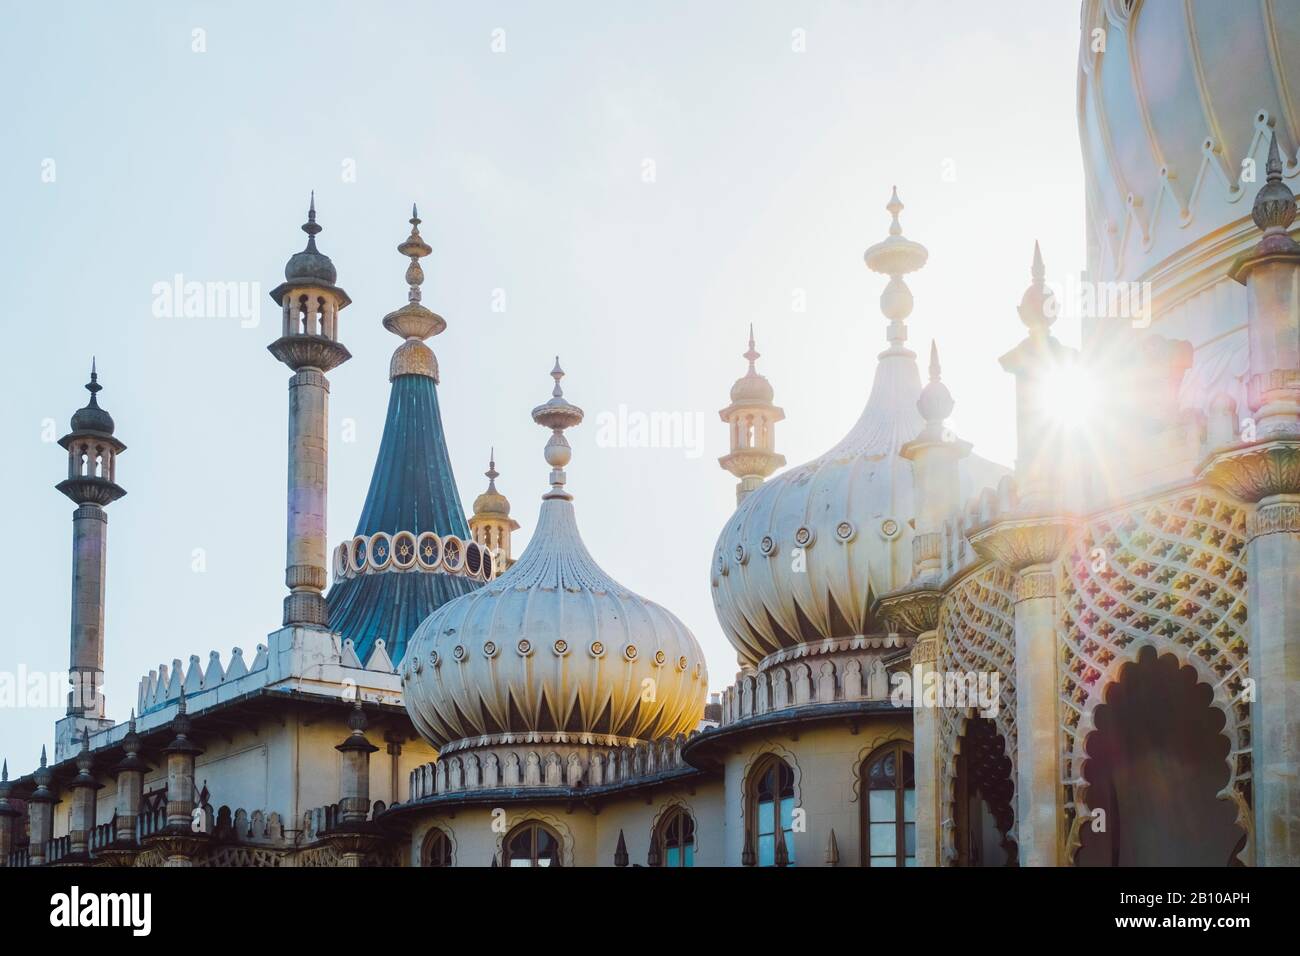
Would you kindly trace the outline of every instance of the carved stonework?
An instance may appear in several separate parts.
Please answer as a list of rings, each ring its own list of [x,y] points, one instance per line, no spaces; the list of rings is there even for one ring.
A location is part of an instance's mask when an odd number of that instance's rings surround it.
[[[1246,532],[1248,541],[1263,535],[1281,533],[1300,533],[1300,500],[1283,500],[1260,505],[1247,519]]]
[[[926,639],[917,641],[912,650],[910,657],[910,662],[913,667],[936,663],[939,655],[939,641],[935,636]]]
[[[1056,582],[1054,573],[1048,567],[1037,571],[1023,573],[1019,575],[1016,583],[1015,596],[1017,602],[1039,598],[1054,597],[1056,593]]]
[[[1001,563],[1016,573],[1027,567],[1055,562],[1067,542],[1074,524],[1071,518],[1059,517],[1015,517],[1004,519],[986,527],[973,531],[969,536],[970,545],[984,558]]]
[[[1200,479],[1222,489],[1242,501],[1255,502],[1272,495],[1300,493],[1300,441],[1278,440],[1231,449],[1215,455],[1201,470]]]
[[[282,337],[269,345],[268,349],[274,357],[296,371],[307,369],[317,369],[323,372],[328,372],[351,358],[349,350],[341,344],[323,336],[296,334]]]
[[[992,720],[1005,743],[1006,755],[1011,764],[1010,779],[1015,780],[1017,741],[1015,721],[1016,705],[1014,599],[1016,576],[1000,564],[989,564],[964,578],[949,590],[940,613],[937,670],[944,673],[997,673],[999,681],[998,711]],[[971,711],[941,707],[938,711],[941,778],[941,852],[945,862],[952,863],[957,855],[951,808],[954,792],[958,743]],[[1008,832],[1015,839],[1014,823]]]
[[[882,597],[876,605],[877,613],[883,617],[894,631],[911,635],[916,635],[935,630],[938,626],[939,612],[944,593],[938,588],[923,585],[904,589]]]
[[[1071,859],[1079,844],[1077,807],[1086,807],[1088,785],[1084,772],[1088,736],[1095,728],[1095,711],[1126,664],[1136,661],[1141,648],[1149,645],[1197,671],[1198,679],[1213,690],[1213,704],[1225,714],[1223,733],[1229,742],[1229,784],[1217,796],[1233,802],[1248,840],[1240,859],[1249,863],[1253,856],[1253,829],[1248,800],[1251,774],[1250,704],[1244,699],[1248,672],[1247,629],[1246,507],[1203,487],[1092,519],[1082,530],[1061,568],[1060,598],[1060,731],[1068,855]]]

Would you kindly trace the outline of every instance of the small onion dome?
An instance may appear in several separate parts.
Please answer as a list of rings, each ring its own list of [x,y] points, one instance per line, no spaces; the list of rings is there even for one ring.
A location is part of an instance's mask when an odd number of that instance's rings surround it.
[[[495,480],[500,474],[495,470],[494,451],[490,459],[489,469],[484,473],[489,479],[489,485],[486,491],[476,498],[473,505],[473,515],[495,515],[508,517],[510,513],[510,504],[507,498],[496,489]]]
[[[301,228],[308,236],[307,246],[304,250],[291,256],[285,267],[285,278],[287,282],[319,282],[334,286],[337,278],[337,271],[330,258],[317,250],[314,237],[323,229],[316,222],[313,191],[309,208],[308,220]]]
[[[628,591],[599,567],[586,548],[577,527],[572,497],[564,488],[568,446],[561,430],[582,420],[582,410],[562,399],[558,361],[553,399],[534,410],[534,419],[553,430],[546,449],[553,487],[543,497],[537,527],[527,549],[508,571],[484,587],[446,603],[426,618],[412,637],[403,666],[405,706],[415,725],[439,750],[459,741],[461,748],[502,735],[549,733],[648,741],[694,730],[702,714],[707,690],[707,674],[701,649],[685,625],[662,606]]]
[[[941,379],[941,370],[936,344],[932,339],[929,367],[929,381],[921,391],[916,407],[928,425],[941,427],[943,422],[952,414],[955,403],[949,390]]]
[[[98,405],[96,394],[103,389],[97,382],[97,372],[92,359],[92,370],[89,383],[85,387],[91,394],[88,404],[73,414],[70,425],[72,433],[93,432],[108,435],[113,435],[115,424],[112,416]]]
[[[755,363],[761,354],[756,352],[752,324],[751,326],[747,352],[742,355],[749,361],[749,367],[745,375],[738,379],[731,388],[730,395],[732,404],[748,404],[755,403],[770,404],[774,398],[774,391],[767,378],[757,373]]]

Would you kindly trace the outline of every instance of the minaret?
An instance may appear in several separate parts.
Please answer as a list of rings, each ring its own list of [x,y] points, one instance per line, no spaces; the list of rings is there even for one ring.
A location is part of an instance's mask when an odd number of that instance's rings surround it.
[[[97,393],[101,391],[94,361],[87,389],[90,393],[89,403],[72,415],[70,432],[58,441],[69,452],[68,476],[55,487],[78,505],[73,515],[73,565],[69,678],[71,686],[66,717],[56,729],[56,761],[72,754],[83,731],[97,732],[113,723],[105,718],[105,702],[103,697],[105,580],[107,557],[107,515],[104,507],[127,494],[116,482],[116,459],[127,447],[114,436],[115,425],[111,415],[97,404]]]
[[[737,506],[787,459],[775,451],[774,425],[784,419],[784,411],[773,404],[774,391],[767,379],[756,371],[755,362],[761,356],[755,349],[752,323],[747,350],[743,355],[749,362],[747,373],[733,384],[730,394],[731,403],[719,412],[721,420],[728,424],[730,431],[730,452],[718,460],[721,467],[740,479],[736,489]]]
[[[476,498],[473,505],[473,514],[469,519],[469,525],[474,540],[493,554],[498,575],[513,563],[510,540],[512,532],[520,527],[519,523],[511,518],[509,500],[496,489],[495,480],[500,474],[496,471],[493,448],[490,457],[489,469],[483,474],[490,479],[487,490]]]
[[[285,269],[285,281],[269,294],[282,310],[282,336],[268,347],[273,355],[295,372],[289,381],[288,496],[286,584],[290,591],[284,602],[284,625],[327,627],[328,614],[323,594],[327,581],[326,558],[326,526],[329,384],[326,373],[351,358],[350,352],[337,340],[338,313],[352,301],[336,283],[336,270],[330,259],[316,249],[315,237],[323,229],[317,224],[313,193],[307,221],[301,228],[308,236],[306,248],[289,259]]]

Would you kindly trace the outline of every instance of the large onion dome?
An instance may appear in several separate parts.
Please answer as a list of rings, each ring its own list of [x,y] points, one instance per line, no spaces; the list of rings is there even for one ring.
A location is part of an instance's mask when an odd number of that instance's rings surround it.
[[[711,581],[716,614],[742,665],[756,666],[767,656],[810,641],[885,634],[871,612],[876,598],[907,583],[912,572],[913,494],[911,463],[899,452],[926,424],[917,409],[922,390],[915,354],[907,348],[904,320],[912,309],[912,295],[901,277],[925,263],[925,247],[902,236],[897,216],[903,207],[895,192],[886,208],[894,215],[889,237],[866,252],[868,267],[891,276],[880,303],[889,322],[889,347],[879,354],[871,393],[857,423],[835,447],[810,462],[789,469],[748,492],[720,534],[714,551]],[[970,455],[960,463],[964,496],[997,479],[1007,469]],[[927,404],[942,404],[940,395],[931,392]]]
[[[552,399],[532,412],[535,421],[553,430],[545,450],[553,484],[543,498],[537,526],[527,549],[505,574],[472,593],[451,601],[431,614],[412,635],[403,669],[406,708],[422,734],[443,751],[511,742],[519,735],[542,734],[572,742],[605,745],[655,739],[693,730],[701,717],[708,685],[703,653],[689,630],[667,609],[628,590],[599,568],[581,539],[564,469],[572,454],[563,430],[582,421],[582,410],[563,399],[558,359]]]

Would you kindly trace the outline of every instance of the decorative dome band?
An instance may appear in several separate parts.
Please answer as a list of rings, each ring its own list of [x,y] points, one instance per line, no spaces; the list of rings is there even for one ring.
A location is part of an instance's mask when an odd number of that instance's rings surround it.
[[[481,581],[490,581],[496,576],[498,563],[490,551],[474,541],[465,541],[455,535],[440,536],[432,532],[401,531],[394,534],[378,532],[368,536],[359,535],[338,545],[334,551],[333,572],[336,580],[368,574],[395,572],[414,572],[450,574]]]

